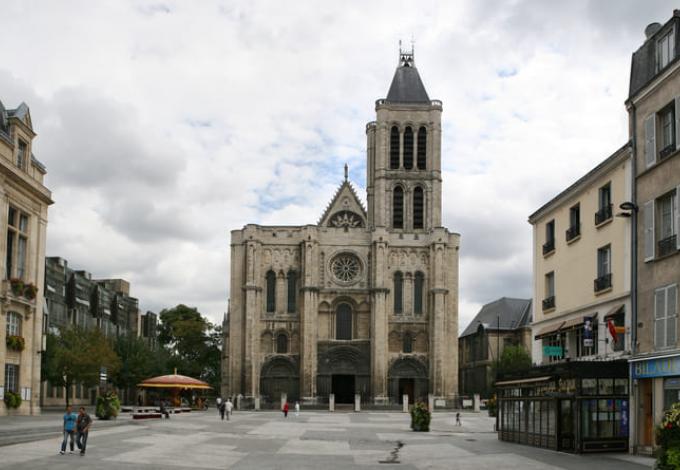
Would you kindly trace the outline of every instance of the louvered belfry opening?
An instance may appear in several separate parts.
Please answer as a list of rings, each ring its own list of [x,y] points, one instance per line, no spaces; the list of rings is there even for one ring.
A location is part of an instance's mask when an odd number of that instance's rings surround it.
[[[398,229],[403,229],[404,199],[403,190],[400,186],[396,186],[393,191],[393,228]]]
[[[414,189],[413,194],[413,229],[424,229],[424,195],[422,187],[419,186]]]
[[[422,170],[426,170],[426,156],[427,134],[427,129],[423,126],[418,129],[417,144],[417,169]]]
[[[342,303],[337,307],[336,316],[336,339],[341,340],[352,340],[352,310],[350,305],[346,303]]]
[[[390,140],[390,169],[399,169],[400,165],[400,141],[399,130],[397,126],[393,126],[391,129]]]
[[[266,273],[266,312],[275,312],[276,304],[276,274],[271,270]]]
[[[404,133],[404,145],[403,143],[404,151],[403,160],[405,169],[413,169],[413,153],[414,147],[413,136],[413,132],[411,126],[406,126]]]

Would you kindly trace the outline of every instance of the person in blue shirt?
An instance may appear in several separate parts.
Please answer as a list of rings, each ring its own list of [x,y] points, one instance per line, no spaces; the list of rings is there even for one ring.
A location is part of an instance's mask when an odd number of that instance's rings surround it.
[[[60,454],[65,454],[67,442],[70,435],[70,453],[74,453],[75,432],[77,416],[76,414],[72,412],[72,408],[69,404],[66,408],[66,411],[63,417],[63,441],[61,447]]]

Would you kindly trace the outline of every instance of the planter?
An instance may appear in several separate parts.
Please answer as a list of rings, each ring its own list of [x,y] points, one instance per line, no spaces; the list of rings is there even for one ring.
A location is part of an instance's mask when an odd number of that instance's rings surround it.
[[[13,278],[9,280],[10,284],[11,290],[14,296],[19,296],[23,295],[25,286],[23,281],[21,279]]]
[[[108,420],[112,418],[116,418],[120,409],[120,402],[116,394],[112,393],[107,394],[102,396],[97,397],[96,411],[96,415],[99,419],[104,420]]]
[[[36,298],[38,289],[35,285],[31,284],[27,284],[24,286],[23,295],[24,297],[29,300],[33,300]]]
[[[4,401],[8,409],[18,409],[22,402],[22,399],[20,395],[11,391],[7,391],[5,394]]]
[[[20,352],[25,349],[25,340],[22,336],[14,335],[10,335],[6,337],[6,344],[9,349]]]
[[[427,407],[424,403],[420,402],[415,405],[411,411],[411,427],[414,432],[429,432],[429,427],[431,419],[431,414]]]

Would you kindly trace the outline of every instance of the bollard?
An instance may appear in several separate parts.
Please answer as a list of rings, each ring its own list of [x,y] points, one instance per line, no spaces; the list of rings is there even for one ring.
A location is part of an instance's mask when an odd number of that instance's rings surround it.
[[[260,409],[260,398],[261,397],[257,396],[254,401],[254,407],[255,411],[259,411]]]
[[[428,394],[428,410],[431,412],[435,411],[434,410],[434,398],[433,394]]]
[[[408,413],[409,411],[409,396],[406,394],[404,394],[403,397],[403,411],[404,413]]]
[[[329,410],[330,412],[334,412],[335,406],[335,398],[334,394],[330,394],[329,397]]]
[[[354,411],[356,412],[360,412],[361,410],[361,395],[357,393],[355,394],[354,407]]]
[[[481,405],[480,395],[478,394],[474,394],[473,399],[473,411],[479,413],[480,411],[480,403]]]

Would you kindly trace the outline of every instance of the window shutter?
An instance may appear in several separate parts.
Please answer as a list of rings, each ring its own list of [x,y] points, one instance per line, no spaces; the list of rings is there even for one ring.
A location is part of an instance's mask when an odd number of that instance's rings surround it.
[[[674,131],[675,145],[676,149],[680,149],[680,96],[675,98],[675,133]]]
[[[660,289],[655,291],[654,298],[655,324],[655,334],[654,343],[657,348],[661,348],[665,346],[664,339],[665,341],[665,333],[664,329],[665,323],[665,299],[666,289]]]
[[[655,133],[656,115],[653,113],[644,120],[644,151],[646,167],[649,167],[656,162],[656,148]]]
[[[677,339],[677,285],[672,285],[667,288],[666,293],[666,313],[667,317],[666,332],[666,346],[675,346]]]
[[[680,185],[676,188],[675,203],[674,207],[675,213],[675,224],[676,246],[679,251],[680,249]]]
[[[644,262],[654,260],[655,252],[654,216],[654,200],[646,202],[643,206],[643,214],[644,236]]]

